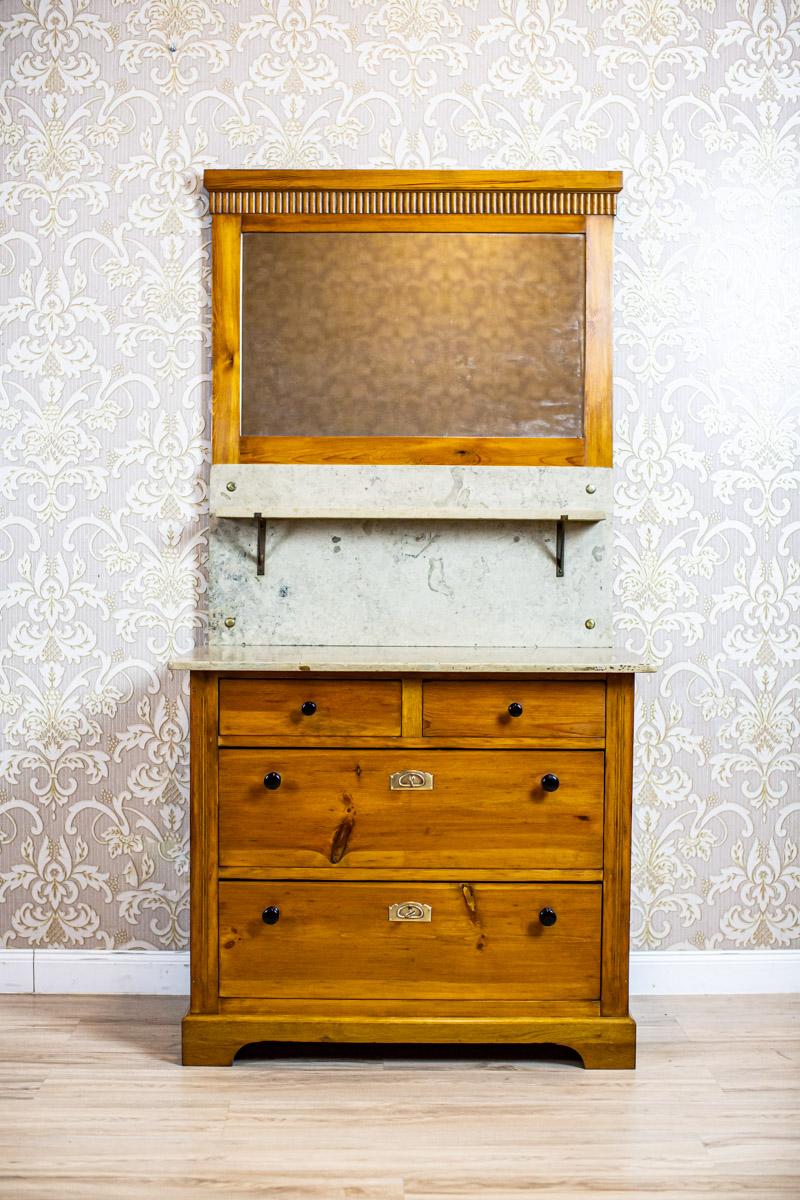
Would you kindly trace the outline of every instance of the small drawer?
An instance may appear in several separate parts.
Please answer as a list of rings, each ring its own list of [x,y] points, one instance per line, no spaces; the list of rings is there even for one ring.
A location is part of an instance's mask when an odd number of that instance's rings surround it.
[[[246,882],[222,881],[219,888],[220,994],[227,997],[498,1000],[597,999],[600,991],[601,884],[528,883],[378,883]]]
[[[423,691],[423,734],[432,737],[469,737],[521,739],[560,742],[565,745],[603,742],[605,734],[605,683],[601,681],[574,682],[516,681],[484,682],[434,681],[425,684]]]
[[[222,868],[268,868],[465,869],[589,869],[602,867],[604,756],[603,751],[449,750],[280,749],[222,749],[219,762],[219,854]]]
[[[324,736],[374,736],[397,737],[401,731],[401,686],[399,681],[369,680],[336,680],[305,678],[299,679],[222,679],[220,683],[219,706],[219,731],[224,737],[241,735],[272,740],[282,737],[298,738]]]

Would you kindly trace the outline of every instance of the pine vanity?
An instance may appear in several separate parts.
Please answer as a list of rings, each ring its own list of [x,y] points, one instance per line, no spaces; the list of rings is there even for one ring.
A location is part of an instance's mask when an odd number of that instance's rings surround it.
[[[576,1048],[586,1067],[633,1067],[636,1029],[628,1013],[629,838],[635,661],[623,661],[611,650],[611,229],[620,176],[614,173],[211,172],[214,343],[209,608],[210,644],[171,664],[191,672],[191,1006],[183,1025],[183,1063],[228,1065],[242,1045],[259,1041],[554,1042]]]

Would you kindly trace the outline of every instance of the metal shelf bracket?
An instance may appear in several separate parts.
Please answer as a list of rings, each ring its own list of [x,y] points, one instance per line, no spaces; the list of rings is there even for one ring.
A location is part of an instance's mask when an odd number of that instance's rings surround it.
[[[556,529],[556,577],[560,578],[564,577],[565,563],[565,531],[568,518],[568,514],[562,514],[557,522]]]
[[[266,529],[268,523],[259,511],[254,516],[257,532],[257,567],[256,572],[257,576],[263,576],[265,572]]]

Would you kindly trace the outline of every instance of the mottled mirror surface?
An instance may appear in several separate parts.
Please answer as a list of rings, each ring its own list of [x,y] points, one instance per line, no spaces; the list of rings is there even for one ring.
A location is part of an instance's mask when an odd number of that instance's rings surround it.
[[[585,285],[584,240],[581,235],[505,233],[258,233],[243,236],[242,293],[242,434],[266,436],[390,436],[581,437],[583,432],[583,389]]]

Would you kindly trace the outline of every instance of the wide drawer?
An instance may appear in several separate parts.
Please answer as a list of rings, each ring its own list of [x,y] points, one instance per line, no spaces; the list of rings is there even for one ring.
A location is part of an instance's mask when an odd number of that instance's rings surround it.
[[[219,889],[220,995],[231,997],[510,999],[597,999],[600,988],[601,884],[390,883],[304,883],[273,881],[269,882],[222,882]],[[394,916],[413,916],[418,909],[430,919],[389,920],[394,905]],[[547,927],[539,916],[546,909],[555,913],[556,923]]]
[[[317,750],[221,750],[219,772],[219,860],[223,867],[335,866],[369,868],[590,868],[602,866],[604,754],[596,751]]]
[[[399,736],[401,729],[401,686],[398,680],[326,680],[304,679],[222,679],[220,683],[219,706],[219,729],[222,736],[241,735],[269,739],[283,736],[295,738],[322,736]]]
[[[547,741],[555,740],[577,745],[586,742],[595,743],[605,737],[605,684],[601,681],[572,682],[528,681],[465,682],[449,681],[433,681],[425,684],[423,691],[423,734],[433,737],[477,737],[520,738]]]

